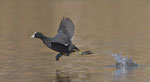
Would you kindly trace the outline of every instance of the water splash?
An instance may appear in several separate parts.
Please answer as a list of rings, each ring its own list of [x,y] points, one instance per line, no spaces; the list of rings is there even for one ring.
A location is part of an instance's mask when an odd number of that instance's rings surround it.
[[[120,54],[112,54],[114,53],[110,54],[115,58],[116,62],[116,67],[122,67],[133,66],[137,66],[137,63],[132,60],[132,59],[125,57]]]

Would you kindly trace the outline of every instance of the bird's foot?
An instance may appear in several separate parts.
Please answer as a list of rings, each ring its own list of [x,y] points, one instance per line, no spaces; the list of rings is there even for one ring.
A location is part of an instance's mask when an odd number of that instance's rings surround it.
[[[91,51],[84,51],[80,54],[83,55],[89,55],[94,53]]]

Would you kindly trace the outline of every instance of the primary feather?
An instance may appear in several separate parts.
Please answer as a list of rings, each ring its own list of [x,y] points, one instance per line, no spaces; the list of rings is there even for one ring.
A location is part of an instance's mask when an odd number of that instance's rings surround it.
[[[72,41],[74,34],[74,25],[72,21],[68,18],[63,18],[61,21],[61,22],[56,35],[51,42],[58,42],[62,44],[67,45],[72,43]]]

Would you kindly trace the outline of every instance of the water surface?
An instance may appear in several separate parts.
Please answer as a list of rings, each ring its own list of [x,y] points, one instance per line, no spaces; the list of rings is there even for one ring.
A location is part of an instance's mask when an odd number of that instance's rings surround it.
[[[0,0],[0,81],[3,82],[142,82],[150,82],[150,66],[144,66],[133,68],[124,68],[118,69],[115,67],[110,67],[107,65],[115,65],[116,62],[113,57],[108,54],[110,52],[114,53],[118,53],[122,52],[124,56],[131,58],[135,61],[140,65],[150,65],[150,22],[150,2],[147,0],[83,0],[12,0]],[[75,36],[73,42],[76,45],[82,50],[91,50],[95,53],[91,55],[79,55],[75,53],[68,57],[64,56],[61,58],[59,62],[55,62],[55,56],[57,52],[51,50],[46,47],[40,40],[36,39],[31,39],[30,37],[35,31],[39,31],[48,36],[53,36],[56,34],[60,21],[63,16],[71,18],[75,25]]]

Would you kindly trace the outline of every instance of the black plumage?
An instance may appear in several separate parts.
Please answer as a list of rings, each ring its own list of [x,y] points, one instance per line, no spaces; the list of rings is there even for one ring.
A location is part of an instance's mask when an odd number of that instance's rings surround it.
[[[58,52],[60,53],[56,55],[56,61],[58,61],[61,56],[64,55],[69,56],[70,53],[77,51],[79,51],[79,50],[76,46],[72,44],[72,40],[74,35],[74,25],[72,21],[68,18],[66,18],[64,17],[61,21],[60,25],[58,29],[58,31],[55,37],[47,37],[43,35],[43,34],[39,32],[35,32],[31,37],[33,38],[37,38],[41,39],[44,44],[48,47]]]

